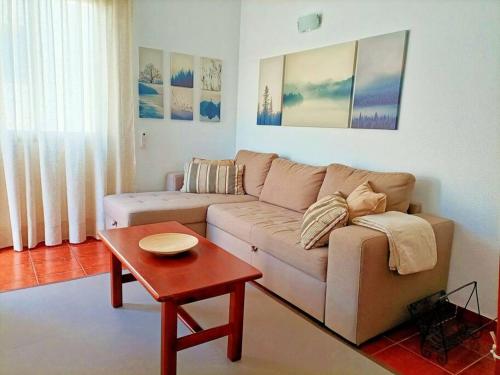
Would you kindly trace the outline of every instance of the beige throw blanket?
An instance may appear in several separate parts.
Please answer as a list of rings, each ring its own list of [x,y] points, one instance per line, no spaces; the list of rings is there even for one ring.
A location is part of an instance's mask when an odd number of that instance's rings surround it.
[[[380,214],[368,215],[354,218],[352,223],[384,232],[388,236],[390,254],[389,259],[389,268],[392,270],[397,270],[399,274],[404,275],[432,269],[437,264],[437,251],[435,235],[431,225],[426,220],[414,215],[410,215],[395,211],[391,211]]]

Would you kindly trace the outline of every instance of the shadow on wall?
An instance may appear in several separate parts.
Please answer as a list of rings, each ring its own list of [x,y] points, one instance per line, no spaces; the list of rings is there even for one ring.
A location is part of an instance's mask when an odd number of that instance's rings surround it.
[[[442,203],[441,198],[441,182],[438,178],[416,176],[416,182],[412,201],[422,204],[422,212],[429,213],[435,213],[440,212],[439,208]]]
[[[486,241],[469,230],[459,223],[455,222],[455,229],[451,256],[450,271],[447,289],[451,290],[460,286],[469,281],[478,280],[479,303],[480,301],[481,314],[493,319],[497,316],[493,313],[496,311],[498,291],[498,272],[499,250]],[[462,295],[456,297],[451,301],[462,306],[466,303],[466,296]],[[495,280],[494,285],[485,285],[484,280]],[[475,304],[471,302],[471,309],[475,311]]]
[[[496,223],[484,221],[480,218],[487,215],[480,215],[475,211],[476,207],[468,207],[460,204],[461,196],[448,191],[443,191],[441,180],[435,178],[416,176],[416,184],[412,201],[422,204],[422,212],[449,218],[454,221],[455,226],[450,265],[450,271],[447,290],[451,290],[473,280],[478,281],[478,288],[481,312],[491,318],[495,318],[494,313],[496,309],[496,299],[498,294],[496,285],[486,285],[484,280],[498,280],[498,265],[500,249],[497,244],[484,240],[483,236],[489,237],[494,236]],[[465,295],[457,295],[451,301],[463,306],[466,302]],[[467,222],[457,220],[456,218],[468,218]],[[483,207],[483,209],[492,210],[493,207]],[[471,307],[475,311],[475,303]]]

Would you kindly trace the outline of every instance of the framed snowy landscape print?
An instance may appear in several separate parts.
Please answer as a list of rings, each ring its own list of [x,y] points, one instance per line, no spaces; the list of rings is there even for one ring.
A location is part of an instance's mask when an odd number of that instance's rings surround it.
[[[139,104],[139,118],[145,118],[164,119],[163,89],[163,50],[139,47],[139,77],[138,82]]]
[[[171,110],[171,120],[193,120],[193,88],[188,88],[172,86],[170,94]]]
[[[214,91],[221,91],[222,62],[222,60],[213,58],[201,57],[200,66],[200,78],[201,90]]]
[[[220,122],[221,112],[221,92],[202,90],[200,100],[200,121],[216,122]]]
[[[193,120],[193,94],[194,72],[194,58],[192,55],[179,53],[170,53],[170,100],[171,120],[182,120],[189,121]]]

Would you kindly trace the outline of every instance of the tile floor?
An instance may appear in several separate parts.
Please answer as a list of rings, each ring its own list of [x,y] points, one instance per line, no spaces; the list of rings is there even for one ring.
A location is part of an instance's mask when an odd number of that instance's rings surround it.
[[[469,339],[461,345],[449,351],[447,364],[440,364],[434,354],[431,358],[424,358],[420,353],[419,340],[419,335],[416,328],[409,324],[405,324],[369,341],[360,347],[363,352],[375,360],[398,373],[411,375],[416,374],[464,374],[491,375],[495,374],[495,363],[489,352],[492,342],[489,332],[496,330],[496,322],[484,319],[483,326],[478,339]]]
[[[65,243],[59,246],[47,247],[42,245],[28,251],[16,252],[9,249],[0,250],[0,292],[14,289],[30,287],[55,282],[109,272],[109,256],[103,244],[95,239],[89,239],[84,243],[76,245]]]
[[[496,329],[496,322],[484,319],[481,335],[478,339],[471,339],[449,352],[449,358],[446,364],[440,364],[435,357],[425,358],[420,354],[418,334],[416,328],[409,324],[405,324],[369,341],[360,347],[364,353],[386,367],[400,374],[423,374],[427,375],[438,374],[479,374],[484,375],[495,374],[495,363],[490,356],[491,340],[488,332]],[[32,250],[21,252],[15,252],[10,249],[0,250],[0,292],[89,276],[109,271],[109,256],[103,244],[95,239],[89,239],[84,243],[76,245],[67,243],[53,247],[39,246]]]

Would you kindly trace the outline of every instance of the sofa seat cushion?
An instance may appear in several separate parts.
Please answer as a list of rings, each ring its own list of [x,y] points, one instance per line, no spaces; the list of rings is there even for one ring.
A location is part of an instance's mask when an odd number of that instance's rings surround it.
[[[256,225],[267,225],[270,223],[281,223],[283,224],[301,222],[302,215],[296,212],[260,201],[253,201],[251,202],[226,204],[222,205],[213,205],[209,207],[207,215],[207,223],[215,226],[233,235],[246,242],[251,243],[251,234],[252,228]]]
[[[326,281],[326,274],[328,255],[328,247],[321,247],[305,250],[300,243],[300,235],[301,221],[292,223],[269,223],[266,225],[258,225],[253,227],[251,235],[251,243],[260,250],[264,251],[278,259],[308,274],[321,281]]]
[[[300,230],[303,215],[295,211],[287,209],[260,201],[251,201],[253,202],[212,205],[208,208],[207,223],[215,226],[250,244],[284,262],[322,281],[326,281],[326,271],[328,251],[326,247],[306,250],[300,245]]]
[[[394,211],[407,212],[415,183],[415,178],[411,173],[393,172],[375,172],[358,169],[339,164],[332,164],[327,167],[326,175],[318,195],[318,199],[333,194],[338,191],[342,193],[346,197],[360,185],[368,181],[375,192],[380,193],[385,193],[387,197],[387,202],[386,211]]]
[[[254,196],[246,195],[199,194],[185,193],[174,191],[162,192],[142,193],[111,195],[104,198],[104,206],[105,214],[117,222],[117,226],[120,227],[154,223],[173,220],[185,224],[197,223],[206,221],[207,208],[212,204],[216,204],[239,202],[245,202],[256,200]]]

